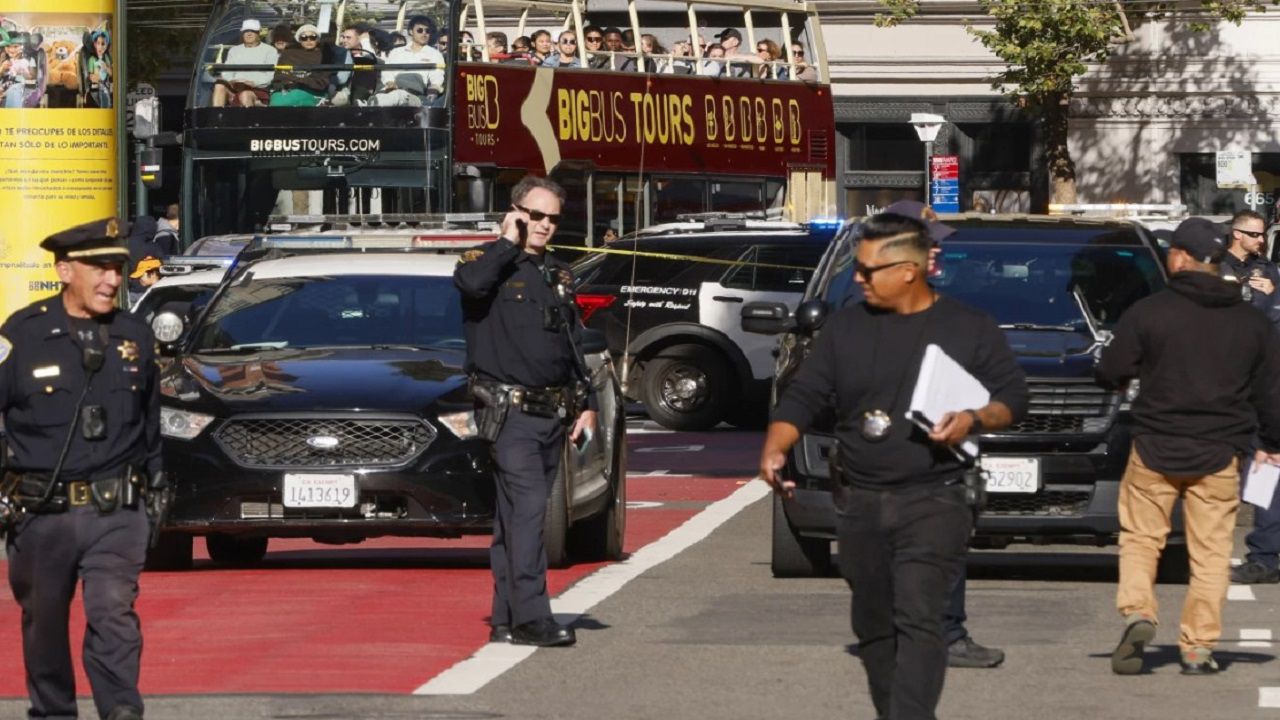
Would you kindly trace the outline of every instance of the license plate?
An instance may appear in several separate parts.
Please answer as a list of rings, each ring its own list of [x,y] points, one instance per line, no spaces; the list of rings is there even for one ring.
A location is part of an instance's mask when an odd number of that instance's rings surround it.
[[[356,506],[357,494],[354,474],[306,474],[286,473],[283,478],[283,506],[293,508],[350,508]]]
[[[1013,493],[1034,494],[1040,489],[1040,462],[1038,458],[986,457],[980,459],[982,468],[986,473],[986,490],[990,493]]]

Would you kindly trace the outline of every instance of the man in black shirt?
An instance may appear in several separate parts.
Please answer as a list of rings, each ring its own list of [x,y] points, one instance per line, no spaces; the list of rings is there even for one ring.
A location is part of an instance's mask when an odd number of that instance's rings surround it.
[[[948,662],[942,622],[949,592],[961,571],[973,518],[962,480],[967,465],[953,449],[975,432],[1005,428],[1025,413],[1028,399],[1024,375],[996,322],[984,313],[938,294],[926,283],[930,241],[927,226],[912,218],[884,213],[865,222],[853,271],[866,299],[831,316],[776,408],[761,455],[761,476],[780,492],[791,493],[795,484],[781,477],[786,452],[834,397],[837,424],[836,501],[841,570],[856,595],[852,608],[852,624],[878,716],[893,720],[933,719]],[[928,433],[904,419],[926,347],[935,344],[973,375],[990,391],[991,401],[983,407],[945,414]]]
[[[1139,674],[1143,668],[1143,649],[1154,638],[1157,606],[1153,591],[1158,561],[1170,530],[1170,518],[1177,499],[1182,498],[1192,574],[1182,614],[1179,640],[1183,674],[1207,674],[1219,671],[1211,651],[1220,637],[1222,608],[1228,587],[1233,530],[1238,506],[1238,460],[1251,450],[1256,432],[1261,448],[1255,454],[1254,462],[1280,462],[1280,404],[1280,340],[1265,316],[1243,302],[1237,285],[1220,279],[1218,265],[1224,257],[1223,227],[1202,218],[1188,218],[1173,232],[1167,264],[1172,277],[1166,289],[1136,303],[1120,320],[1098,366],[1101,383],[1116,388],[1137,378],[1140,390],[1132,410],[1134,444],[1119,493],[1120,571],[1117,606],[1127,625],[1111,659],[1116,674]]]
[[[1275,322],[1280,322],[1280,308],[1276,307],[1275,291],[1280,283],[1280,270],[1263,256],[1266,244],[1266,223],[1261,215],[1251,210],[1241,210],[1232,217],[1229,243],[1220,265],[1220,273],[1224,278],[1239,283],[1243,299],[1267,315]]]
[[[577,381],[587,384],[585,364],[577,342],[581,326],[565,292],[571,281],[567,264],[546,251],[560,221],[565,192],[550,180],[527,175],[512,190],[513,208],[504,218],[499,239],[463,255],[453,277],[461,292],[467,348],[467,367],[476,396],[487,398],[487,407],[476,413],[505,413],[493,435],[497,490],[491,560],[494,583],[490,641],[543,646],[572,645],[576,639],[572,628],[560,626],[552,616],[546,585],[547,560],[542,535],[547,504],[561,457],[566,424],[571,424],[570,442],[593,430],[596,420],[596,398],[588,396],[582,409],[570,387]]]

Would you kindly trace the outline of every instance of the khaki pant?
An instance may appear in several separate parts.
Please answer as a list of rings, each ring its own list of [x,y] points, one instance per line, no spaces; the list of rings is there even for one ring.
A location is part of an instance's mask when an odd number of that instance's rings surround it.
[[[1191,575],[1181,619],[1179,645],[1184,650],[1194,647],[1213,648],[1221,635],[1221,617],[1229,582],[1233,533],[1239,501],[1239,480],[1236,460],[1218,472],[1200,477],[1169,477],[1147,467],[1134,449],[1131,453],[1119,494],[1120,547],[1119,584],[1116,605],[1123,616],[1138,612],[1156,620],[1158,611],[1154,590],[1158,561],[1171,528],[1171,516],[1176,500],[1182,496]]]

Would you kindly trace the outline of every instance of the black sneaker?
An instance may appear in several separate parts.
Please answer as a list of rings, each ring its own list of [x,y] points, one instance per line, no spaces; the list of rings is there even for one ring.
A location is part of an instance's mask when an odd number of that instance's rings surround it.
[[[1232,568],[1230,575],[1231,582],[1238,584],[1269,584],[1280,583],[1280,570],[1268,567],[1260,563],[1251,561]]]
[[[1182,652],[1181,661],[1181,675],[1208,675],[1220,672],[1220,668],[1210,649],[1202,647],[1194,647]]]
[[[1146,645],[1154,639],[1156,630],[1155,625],[1150,619],[1140,615],[1135,615],[1130,617],[1120,641],[1112,655],[1111,665],[1114,673],[1124,675],[1135,675],[1141,673],[1143,669],[1143,655]]]
[[[971,637],[967,636],[950,644],[948,648],[948,667],[961,668],[992,668],[1001,664],[1005,658],[1004,652],[999,649],[985,647],[973,641]]]

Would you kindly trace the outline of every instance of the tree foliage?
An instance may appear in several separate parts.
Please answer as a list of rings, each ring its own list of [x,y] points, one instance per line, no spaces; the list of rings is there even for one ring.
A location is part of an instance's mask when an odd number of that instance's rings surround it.
[[[1006,68],[993,78],[993,87],[1010,95],[1019,105],[1038,110],[1045,122],[1046,144],[1054,201],[1069,202],[1075,201],[1075,169],[1066,146],[1067,115],[1066,108],[1079,77],[1086,72],[1089,64],[1106,61],[1115,46],[1133,38],[1131,28],[1152,20],[1171,19],[1184,21],[1192,29],[1204,29],[1221,20],[1239,24],[1249,12],[1264,12],[1266,3],[1255,0],[1186,0],[1166,2],[1135,0],[979,0],[978,4],[994,23],[980,27],[968,22],[966,30],[1005,63]],[[892,26],[917,16],[921,11],[919,0],[878,0],[886,12],[875,19],[879,26]]]
[[[127,8],[126,46],[128,81],[131,88],[141,81],[154,85],[162,73],[180,63],[190,62],[204,29],[204,22],[193,22],[193,14],[203,13],[206,19],[209,11],[209,3],[194,0],[187,7],[179,7],[179,3],[157,7],[137,6],[131,3]]]

